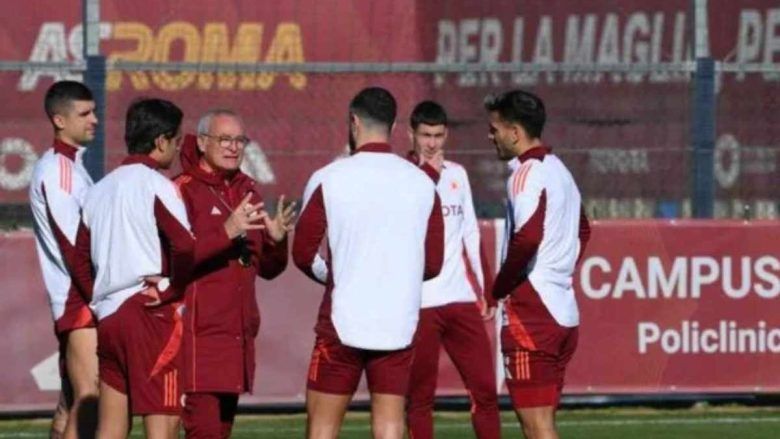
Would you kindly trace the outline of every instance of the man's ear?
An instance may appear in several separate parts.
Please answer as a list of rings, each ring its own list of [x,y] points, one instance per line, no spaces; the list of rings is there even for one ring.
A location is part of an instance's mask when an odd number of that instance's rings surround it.
[[[391,135],[396,126],[396,122],[393,122],[393,123],[390,128],[389,132]]]
[[[414,150],[416,147],[414,140],[414,132],[411,127],[407,129],[407,133],[411,144]]]
[[[352,126],[356,128],[359,126],[360,126],[361,122],[357,115],[353,113],[350,113],[350,126]]]
[[[206,138],[203,134],[198,134],[197,137],[197,143],[198,149],[202,155],[205,153],[206,145]]]
[[[515,139],[515,143],[524,141],[526,137],[526,135],[525,131],[521,125],[514,123],[511,125],[513,136],[514,134]]]
[[[62,115],[58,114],[54,114],[51,119],[53,124],[57,130],[61,130],[65,128],[64,118]]]
[[[156,150],[160,152],[165,152],[165,148],[164,147],[166,143],[166,139],[164,135],[161,134],[154,139],[155,150]]]

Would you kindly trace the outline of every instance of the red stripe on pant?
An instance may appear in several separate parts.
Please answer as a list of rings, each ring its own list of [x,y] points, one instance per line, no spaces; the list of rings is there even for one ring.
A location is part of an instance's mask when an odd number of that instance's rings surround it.
[[[163,370],[176,356],[179,352],[181,345],[183,333],[183,323],[181,314],[179,312],[181,305],[180,303],[173,303],[165,306],[171,306],[173,309],[172,315],[174,321],[173,330],[166,344],[158,357],[152,370],[149,376],[150,379]]]
[[[500,438],[500,423],[496,391],[496,381],[490,342],[483,322],[475,303],[455,303],[439,307],[429,308],[421,310],[415,342],[415,352],[407,401],[407,422],[410,434],[415,439],[433,439],[433,421],[432,416],[438,370],[440,349],[443,346],[461,376],[472,400],[472,424],[477,437],[481,439]]]

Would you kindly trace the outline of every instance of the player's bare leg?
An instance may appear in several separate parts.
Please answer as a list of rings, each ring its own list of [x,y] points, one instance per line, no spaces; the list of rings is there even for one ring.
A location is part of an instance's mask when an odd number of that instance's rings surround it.
[[[63,439],[64,437],[69,415],[67,399],[65,392],[67,391],[66,386],[68,386],[67,380],[63,379],[61,385],[62,389],[60,393],[59,400],[54,413],[50,430],[50,439]]]
[[[84,328],[71,331],[68,335],[66,360],[67,370],[73,393],[73,402],[70,407],[67,426],[65,433],[65,438],[90,438],[95,436],[97,426],[98,396],[98,369],[97,346],[97,332],[95,328]]]
[[[551,406],[539,407],[517,409],[516,413],[524,434],[527,439],[557,439],[558,435],[555,426],[555,407]]]
[[[168,415],[156,414],[154,415],[148,415],[144,416],[145,436],[149,439],[173,439],[178,438],[180,420],[179,416],[173,415]]]
[[[371,420],[373,437],[376,439],[402,439],[404,434],[404,412],[405,398],[399,395],[375,393],[371,395]]]
[[[306,404],[307,412],[307,432],[306,437],[309,439],[337,439],[348,405],[353,395],[335,394],[325,393],[312,390],[307,390]]]
[[[99,410],[97,437],[99,439],[124,439],[129,435],[131,426],[131,417],[129,413],[128,398],[126,394],[120,392],[102,381],[100,383]]]

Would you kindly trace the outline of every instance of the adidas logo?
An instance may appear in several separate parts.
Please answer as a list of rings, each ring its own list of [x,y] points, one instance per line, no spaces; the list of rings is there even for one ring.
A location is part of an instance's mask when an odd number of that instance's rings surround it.
[[[211,211],[211,215],[220,215],[223,213],[215,206],[214,206]]]

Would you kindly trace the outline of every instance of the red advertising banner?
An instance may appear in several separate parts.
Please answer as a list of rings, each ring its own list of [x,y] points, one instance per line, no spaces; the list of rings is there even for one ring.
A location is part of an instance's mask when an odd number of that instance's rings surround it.
[[[689,196],[691,101],[691,74],[684,71],[601,73],[565,72],[394,74],[147,72],[109,72],[106,82],[106,167],[111,170],[123,156],[123,116],[129,102],[140,96],[159,96],[173,100],[185,110],[187,130],[194,129],[199,114],[212,107],[232,107],[245,116],[250,139],[246,169],[273,194],[300,194],[308,175],[343,151],[346,141],[346,108],[352,95],[366,85],[387,86],[399,100],[399,127],[392,138],[399,151],[409,146],[404,126],[414,103],[431,97],[445,104],[451,119],[450,155],[469,169],[478,201],[496,204],[502,200],[502,184],[492,177],[504,171],[487,141],[482,100],[487,93],[517,87],[533,90],[545,99],[550,119],[543,137],[566,162],[588,196],[589,211],[605,216],[654,216],[668,200],[679,205]],[[241,0],[216,4],[200,0],[170,4],[153,0],[121,1],[101,1],[101,52],[109,61],[250,63],[257,62],[414,62],[463,63],[520,62],[541,66],[552,63],[589,64],[679,63],[691,60],[691,2],[686,0],[501,1],[422,1],[304,0],[271,3]],[[770,183],[780,167],[778,104],[780,74],[769,72],[751,74],[737,73],[719,74],[715,177],[718,213],[726,216],[742,210],[742,201],[756,202],[750,215],[775,216],[778,185]],[[27,70],[0,73],[0,111],[0,203],[25,203],[33,163],[52,140],[42,109],[43,94],[53,80],[74,77],[63,71]],[[47,0],[16,3],[13,18],[4,19],[0,39],[0,59],[24,61],[73,61],[81,59],[81,5],[77,0]],[[780,62],[780,11],[775,0],[708,1],[707,52],[717,61],[774,64]]]
[[[779,359],[780,347],[780,222],[697,221],[667,222],[609,221],[597,223],[587,252],[579,268],[575,287],[582,316],[580,343],[569,373],[567,391],[575,393],[672,392],[777,392],[780,388]]]
[[[581,312],[580,343],[567,376],[566,394],[711,392],[780,392],[780,376],[777,357],[780,352],[780,291],[780,222],[750,222],[698,221],[676,222],[646,221],[607,221],[594,223],[592,239],[576,277],[575,287]],[[0,236],[0,260],[2,284],[5,292],[0,309],[0,350],[4,357],[0,382],[0,410],[52,409],[56,400],[59,379],[57,369],[56,344],[31,233],[24,230]],[[305,379],[314,339],[313,326],[323,290],[291,266],[276,281],[256,283],[263,320],[257,344],[257,374],[254,394],[242,397],[242,404],[297,403],[304,401]],[[443,395],[466,395],[459,378],[448,358],[442,355],[438,394]],[[480,225],[486,247],[500,249],[502,221],[485,221]],[[496,252],[488,255],[494,267]],[[363,389],[357,398],[366,397]]]

